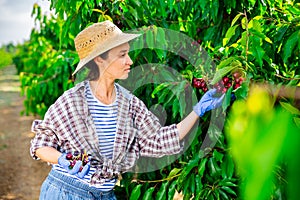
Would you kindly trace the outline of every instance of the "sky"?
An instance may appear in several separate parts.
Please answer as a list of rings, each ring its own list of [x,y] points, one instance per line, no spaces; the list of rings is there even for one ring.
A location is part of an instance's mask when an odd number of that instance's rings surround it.
[[[7,44],[12,42],[14,44],[23,43],[24,41],[29,39],[31,30],[34,26],[34,20],[31,16],[32,11],[34,3],[38,3],[42,8],[42,12],[47,12],[49,5],[49,1],[45,0],[0,0],[0,46]]]

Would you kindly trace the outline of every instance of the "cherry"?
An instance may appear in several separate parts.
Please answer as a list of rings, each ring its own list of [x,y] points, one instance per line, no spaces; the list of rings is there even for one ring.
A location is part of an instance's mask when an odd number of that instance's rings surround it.
[[[208,90],[207,87],[207,85],[204,79],[202,78],[193,78],[192,83],[193,83],[193,87],[198,88],[196,89],[200,89],[205,92]]]
[[[71,153],[68,153],[66,156],[67,161],[68,160],[72,160],[73,156]]]
[[[202,88],[201,87],[201,82],[196,80],[197,81],[193,81],[193,86],[198,89]]]
[[[87,159],[85,160],[83,160],[83,166],[84,166],[90,161]]]
[[[222,79],[224,84],[227,84],[229,82],[229,78],[227,77],[223,77]]]
[[[75,165],[77,161],[82,161],[82,164],[80,168],[81,168],[80,171],[82,170],[83,166],[85,166],[89,161],[89,157],[88,157],[89,155],[84,152],[80,153],[78,151],[74,152],[74,154],[70,153],[69,152],[66,156],[66,159],[70,161],[69,169],[73,169],[73,168]]]
[[[237,71],[238,72],[234,72],[233,75],[233,76],[235,79],[241,77],[241,73]]]
[[[217,88],[217,92],[221,92],[223,88],[221,86],[217,86],[216,90]]]
[[[241,84],[237,83],[232,87],[235,89],[239,88],[241,86],[239,85]]]
[[[226,88],[230,88],[232,86],[232,82],[231,84],[230,82],[226,84]]]

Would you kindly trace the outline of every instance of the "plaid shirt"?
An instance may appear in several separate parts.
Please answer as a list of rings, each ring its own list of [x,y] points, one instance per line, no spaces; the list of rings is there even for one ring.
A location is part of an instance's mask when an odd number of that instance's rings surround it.
[[[92,163],[97,169],[91,179],[91,184],[101,184],[105,178],[111,178],[115,177],[121,172],[125,172],[131,169],[140,156],[149,157],[161,157],[165,155],[169,155],[178,154],[181,150],[178,130],[175,124],[168,126],[161,127],[158,119],[149,111],[143,102],[124,88],[117,84],[119,102],[118,107],[117,128],[112,161],[106,158],[100,154],[99,145],[94,123],[89,111],[85,96],[85,82],[81,82],[74,87],[64,93],[48,110],[43,120],[37,120],[33,122],[32,130],[36,135],[31,141],[30,154],[35,159],[39,158],[34,154],[38,148],[45,147],[52,147],[62,152],[72,152],[77,151],[81,152],[85,150],[92,156]]]

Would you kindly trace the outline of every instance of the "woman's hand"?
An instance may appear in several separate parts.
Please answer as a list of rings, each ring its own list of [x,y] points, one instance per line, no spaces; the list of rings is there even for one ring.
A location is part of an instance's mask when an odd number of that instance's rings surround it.
[[[75,162],[76,162],[74,166],[70,167],[71,165],[71,161],[66,158],[66,154],[62,154],[58,159],[58,164],[65,169],[68,173],[72,175],[76,175],[78,177],[82,179],[88,173],[90,169],[90,162],[89,162],[84,166],[82,168],[82,161],[80,160],[75,160]]]
[[[224,97],[224,93],[221,97],[214,97],[215,93],[216,93],[216,89],[211,89],[203,95],[199,102],[193,107],[193,109],[196,113],[198,116],[202,117],[206,112],[219,107],[222,105],[222,101]]]

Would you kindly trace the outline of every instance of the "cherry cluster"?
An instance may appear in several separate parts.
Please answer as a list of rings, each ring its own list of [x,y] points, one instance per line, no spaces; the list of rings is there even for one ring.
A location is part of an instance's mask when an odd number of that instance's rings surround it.
[[[234,90],[240,87],[245,78],[242,77],[242,73],[238,72],[234,72],[232,75],[232,77],[226,76],[223,77],[220,81],[213,85],[213,88],[216,88],[217,92],[218,93],[222,93],[222,94],[226,93],[229,88],[233,86],[233,88]],[[205,93],[208,89],[207,85],[204,79],[202,78],[193,78],[193,87],[200,89]]]
[[[207,84],[206,83],[204,79],[202,78],[193,78],[193,84],[192,82],[194,88],[200,89],[204,92],[207,92],[208,90]]]
[[[74,154],[70,153],[67,153],[66,155],[66,159],[70,161],[69,169],[72,169],[75,165],[77,161],[82,161],[82,165],[79,170],[81,172],[83,168],[89,161],[89,159],[88,154],[84,153],[80,153],[76,152]]]
[[[239,72],[236,72],[232,74],[232,78],[227,76],[223,77],[220,81],[215,84],[214,87],[215,88],[217,89],[217,92],[222,93],[226,93],[226,92],[232,85],[234,90],[240,87],[244,79]]]

